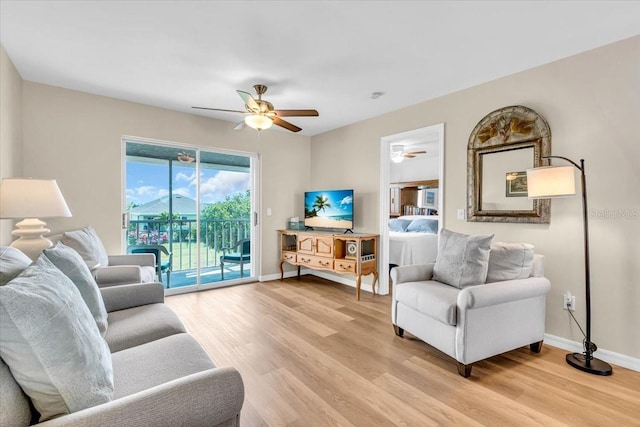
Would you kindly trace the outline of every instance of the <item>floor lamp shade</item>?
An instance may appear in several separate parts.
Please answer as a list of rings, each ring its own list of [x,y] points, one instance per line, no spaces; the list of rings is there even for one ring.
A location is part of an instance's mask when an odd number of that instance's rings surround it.
[[[575,170],[574,166],[546,166],[527,170],[527,183],[528,197],[531,199],[543,198],[564,197],[576,195],[575,182]]]
[[[24,219],[16,224],[16,228],[11,234],[18,237],[11,245],[24,253],[34,260],[42,250],[51,246],[51,242],[42,235],[48,233],[49,229],[45,228],[46,223],[37,218],[66,217],[72,217],[71,213],[55,179],[50,180],[23,178],[4,178],[0,185],[0,219]]]

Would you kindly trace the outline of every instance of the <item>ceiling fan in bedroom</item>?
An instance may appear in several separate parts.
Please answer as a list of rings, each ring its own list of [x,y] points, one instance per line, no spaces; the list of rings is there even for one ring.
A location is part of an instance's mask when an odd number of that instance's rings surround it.
[[[319,116],[318,111],[313,109],[300,109],[276,110],[270,102],[262,99],[262,95],[267,91],[267,86],[261,84],[257,84],[253,86],[258,96],[256,100],[250,93],[239,90],[236,91],[245,103],[245,110],[235,110],[200,107],[191,107],[197,109],[228,112],[241,113],[246,115],[243,121],[237,124],[233,129],[240,130],[246,125],[259,131],[270,128],[274,124],[284,128],[293,132],[298,132],[303,129],[281,118],[282,117],[300,117]]]
[[[392,162],[397,163],[401,163],[405,159],[410,159],[414,158],[418,156],[427,154],[426,150],[415,150],[407,151],[403,145],[392,145],[391,150],[390,157]]]

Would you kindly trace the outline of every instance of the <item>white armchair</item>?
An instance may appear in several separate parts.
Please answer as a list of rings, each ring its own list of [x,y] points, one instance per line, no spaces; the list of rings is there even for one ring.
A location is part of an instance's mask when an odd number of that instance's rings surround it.
[[[156,282],[155,269],[155,256],[151,254],[108,255],[101,240],[91,226],[79,230],[71,231],[49,237],[53,242],[60,241],[67,246],[71,247],[77,251],[90,268],[98,285],[104,287],[126,284]]]
[[[469,286],[461,289],[432,280],[434,264],[402,266],[392,269],[392,321],[396,335],[402,337],[406,331],[457,360],[459,375],[469,377],[474,362],[527,345],[535,352],[541,351],[545,328],[545,300],[551,284],[544,276],[544,256],[535,254],[530,277]]]

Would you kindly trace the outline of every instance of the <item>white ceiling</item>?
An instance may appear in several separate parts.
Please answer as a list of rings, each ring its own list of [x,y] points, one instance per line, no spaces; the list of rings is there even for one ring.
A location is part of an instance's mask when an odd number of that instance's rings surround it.
[[[314,118],[289,118],[303,129],[302,134],[313,135],[369,118],[640,34],[640,1],[224,1],[0,1],[0,41],[24,79],[239,123],[241,114],[192,111],[191,105],[230,109],[244,109],[235,89],[250,91],[256,82],[270,86],[265,98],[281,109],[316,108],[321,116]],[[384,92],[379,99],[371,99],[371,92]]]

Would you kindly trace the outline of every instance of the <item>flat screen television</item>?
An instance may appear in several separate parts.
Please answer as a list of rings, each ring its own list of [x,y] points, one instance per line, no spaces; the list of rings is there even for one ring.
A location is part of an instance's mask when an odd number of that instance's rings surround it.
[[[305,227],[314,228],[326,228],[351,230],[353,227],[353,189],[346,190],[337,190],[313,191],[305,192],[305,214],[304,223]]]

